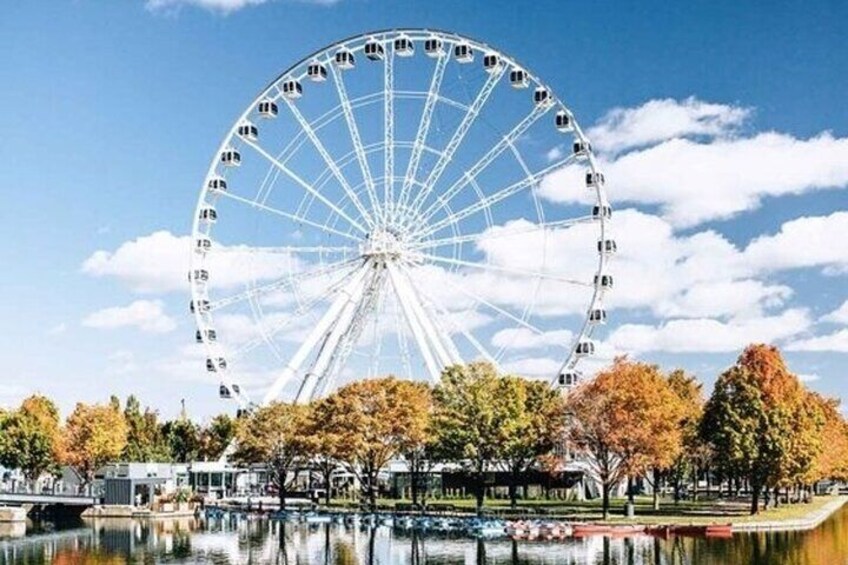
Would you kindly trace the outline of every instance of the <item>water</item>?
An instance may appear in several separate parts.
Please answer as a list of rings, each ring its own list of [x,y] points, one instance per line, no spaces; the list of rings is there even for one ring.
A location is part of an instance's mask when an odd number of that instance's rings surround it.
[[[354,565],[359,564],[512,564],[533,565],[561,563],[631,564],[823,564],[848,564],[848,507],[844,507],[818,528],[809,532],[738,534],[728,539],[674,537],[666,540],[645,536],[626,538],[595,537],[557,542],[518,542],[507,539],[481,540],[434,534],[419,535],[382,526],[374,528],[329,524],[311,525],[242,518],[198,520],[192,518],[155,521],[119,519],[80,520],[61,523],[28,524],[25,533],[0,524],[0,563],[42,564],[99,563],[257,563]]]

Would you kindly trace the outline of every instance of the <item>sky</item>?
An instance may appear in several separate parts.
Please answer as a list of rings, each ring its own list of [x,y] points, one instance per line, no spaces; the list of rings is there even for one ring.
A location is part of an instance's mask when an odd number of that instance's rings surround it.
[[[194,322],[187,311],[190,233],[196,202],[210,162],[238,116],[270,81],[303,57],[345,37],[391,28],[445,29],[483,41],[514,57],[557,92],[590,137],[606,177],[619,253],[610,263],[617,285],[607,304],[611,321],[597,335],[600,356],[590,371],[619,353],[691,371],[709,386],[748,343],[762,341],[781,346],[790,365],[814,390],[848,399],[848,322],[848,116],[843,99],[848,87],[848,53],[844,40],[848,6],[840,2],[479,2],[387,2],[375,0],[160,0],[105,2],[11,2],[0,21],[0,123],[7,161],[0,169],[0,193],[3,197],[0,289],[0,354],[5,363],[0,386],[0,405],[12,406],[34,391],[49,394],[67,414],[77,401],[97,402],[132,393],[170,418],[179,412],[181,398],[197,420],[235,407],[218,399],[217,381],[203,370],[203,354],[194,349]],[[539,308],[549,312],[538,340],[519,335],[507,368],[527,374],[548,372],[558,361],[548,345],[574,329],[575,315],[554,296],[543,296]],[[567,209],[586,199],[560,190],[575,179],[575,168],[566,167],[542,180],[535,193],[550,209]],[[554,159],[563,146],[528,137],[521,152],[536,164]],[[469,251],[496,262],[517,264],[527,248],[506,245]],[[261,370],[269,374],[282,366],[268,361]],[[519,306],[516,296],[501,296],[503,303]]]

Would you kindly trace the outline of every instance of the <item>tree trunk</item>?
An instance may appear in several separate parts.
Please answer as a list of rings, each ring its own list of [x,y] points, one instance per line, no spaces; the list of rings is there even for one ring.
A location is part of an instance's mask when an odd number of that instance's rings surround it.
[[[633,479],[630,475],[627,478],[627,496],[629,504],[635,504],[634,496],[633,492],[634,490]]]
[[[514,510],[517,506],[517,491],[519,476],[519,472],[517,467],[512,467],[510,470],[509,494],[510,500],[510,505]]]
[[[331,497],[331,477],[333,469],[329,466],[325,466],[322,470],[323,477],[324,481],[325,491],[325,503],[328,507],[330,505]]]
[[[286,479],[286,475],[285,471],[281,471],[280,474],[278,489],[279,500],[279,504],[280,510],[286,510],[286,498],[287,490]]]
[[[761,488],[759,484],[752,483],[751,487],[752,493],[750,513],[752,515],[756,515],[759,511],[759,502],[760,492]]]
[[[602,483],[602,512],[603,520],[607,520],[609,516],[610,494],[610,490],[611,486],[608,479],[604,479]]]
[[[376,473],[369,470],[367,475],[368,477],[368,498],[369,508],[372,513],[376,512],[377,507],[376,486],[375,484],[376,480]]]
[[[476,500],[476,511],[478,515],[482,514],[485,492],[485,474],[483,470],[478,467],[476,474],[476,486],[475,492]]]
[[[660,507],[659,500],[659,490],[660,476],[660,472],[658,468],[653,468],[653,477],[654,481],[653,488],[653,510],[658,511]]]

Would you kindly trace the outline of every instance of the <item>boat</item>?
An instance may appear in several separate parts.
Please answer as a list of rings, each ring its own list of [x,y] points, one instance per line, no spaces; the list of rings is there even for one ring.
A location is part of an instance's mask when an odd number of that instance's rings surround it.
[[[608,535],[612,533],[612,527],[608,525],[589,523],[582,523],[573,525],[573,536],[578,537],[584,537],[602,535]]]

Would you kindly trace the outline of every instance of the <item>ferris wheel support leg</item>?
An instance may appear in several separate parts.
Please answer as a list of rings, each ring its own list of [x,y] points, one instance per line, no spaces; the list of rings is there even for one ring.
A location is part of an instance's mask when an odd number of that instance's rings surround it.
[[[420,324],[428,337],[434,344],[440,363],[444,366],[461,363],[462,361],[454,344],[449,334],[440,328],[435,322],[432,314],[427,308],[411,277],[404,268],[400,266],[399,270],[403,277],[403,283],[412,299],[411,304]]]
[[[339,346],[344,336],[350,332],[356,321],[355,317],[364,296],[366,284],[359,284],[354,292],[350,294],[330,331],[326,335],[315,360],[311,367],[304,377],[295,400],[298,404],[311,401],[314,395],[317,385],[329,377],[327,373],[332,364],[333,359],[339,354]],[[369,261],[368,265],[373,267],[373,263]]]
[[[262,405],[266,405],[277,398],[285,385],[298,371],[308,355],[315,347],[327,331],[338,318],[343,309],[358,292],[368,271],[367,263],[353,274],[351,279],[346,286],[339,290],[339,294],[311,332],[298,349],[282,372],[269,389],[262,401]]]
[[[423,324],[424,320],[420,318],[416,307],[416,299],[410,293],[403,276],[394,264],[389,263],[387,267],[392,285],[394,288],[405,317],[421,352],[428,370],[432,379],[437,382],[444,366],[449,365],[450,362],[440,344]]]

